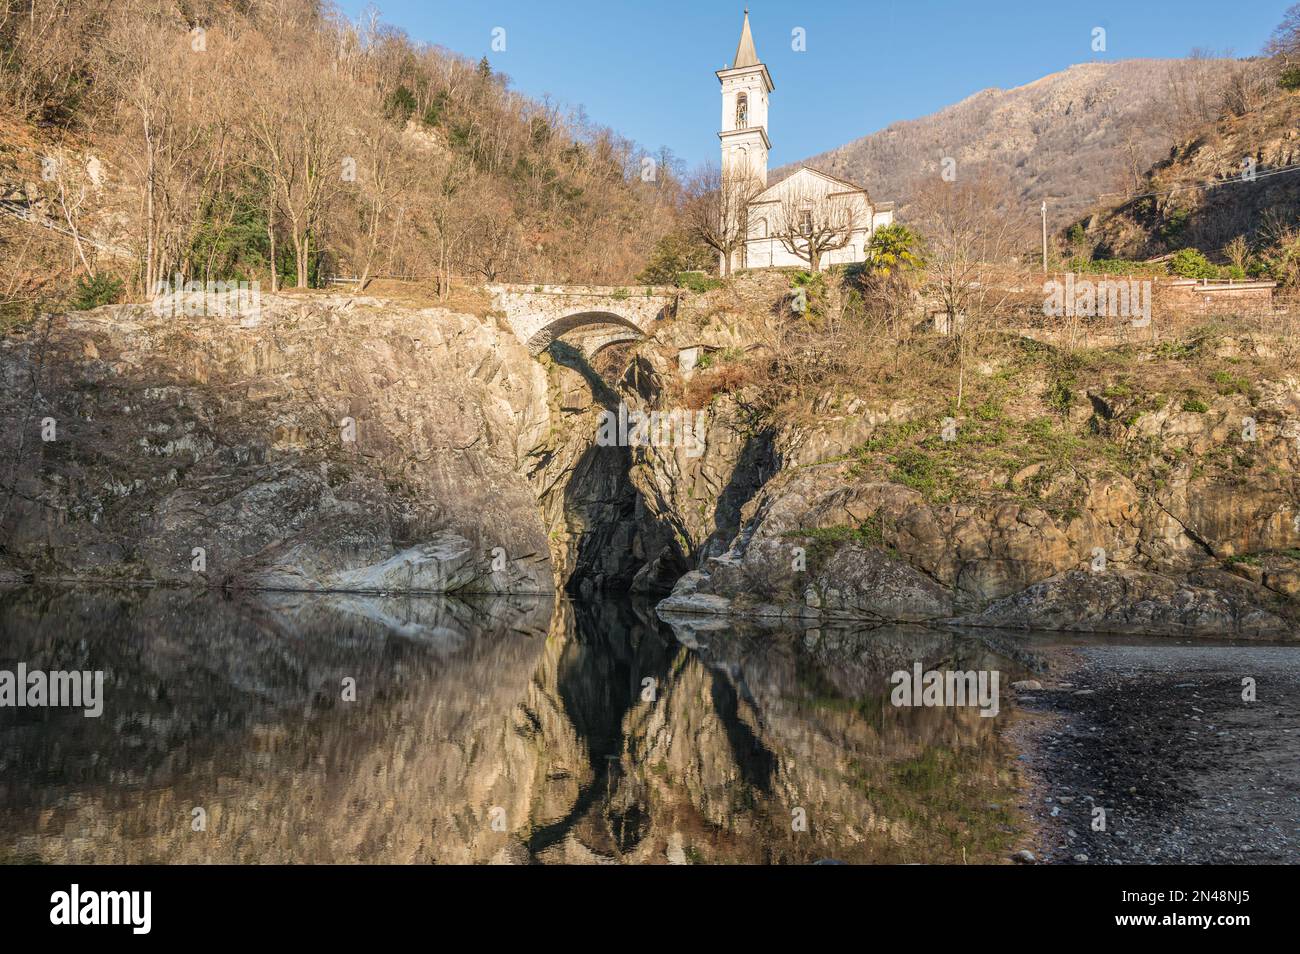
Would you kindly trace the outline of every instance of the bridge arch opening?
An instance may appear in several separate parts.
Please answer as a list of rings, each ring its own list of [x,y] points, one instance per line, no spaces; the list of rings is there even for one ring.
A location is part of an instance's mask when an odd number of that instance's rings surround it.
[[[588,310],[570,313],[557,318],[547,323],[527,341],[529,352],[535,355],[545,350],[554,341],[571,332],[582,330],[590,332],[591,345],[587,350],[592,354],[610,345],[645,338],[645,332],[633,321],[612,312]]]

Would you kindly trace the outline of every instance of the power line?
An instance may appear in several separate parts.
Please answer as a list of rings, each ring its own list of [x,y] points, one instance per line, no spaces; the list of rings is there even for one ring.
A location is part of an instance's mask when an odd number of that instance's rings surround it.
[[[1255,173],[1249,178],[1242,176],[1196,182],[1182,183],[1169,189],[1130,195],[1126,193],[1107,192],[1098,194],[1093,202],[1109,196],[1119,196],[1123,198],[1122,204],[1128,204],[1139,199],[1173,194],[1184,189],[1212,189],[1223,185],[1249,183],[1274,176],[1300,171],[1300,163]]]

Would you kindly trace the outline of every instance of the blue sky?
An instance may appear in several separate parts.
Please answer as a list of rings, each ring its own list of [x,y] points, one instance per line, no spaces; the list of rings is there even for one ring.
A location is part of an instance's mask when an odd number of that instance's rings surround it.
[[[801,159],[879,129],[897,120],[920,117],[987,87],[1009,88],[1088,60],[1183,56],[1196,47],[1243,56],[1257,53],[1292,0],[1089,0],[860,0],[748,1],[758,55],[767,63],[775,84],[769,120],[773,166]],[[713,73],[733,58],[746,3],[709,0],[379,0],[381,18],[412,36],[476,58],[485,55],[523,93],[585,108],[588,116],[653,150],[665,145],[691,165],[717,156],[718,84]],[[338,5],[353,19],[369,4],[365,0],[344,0]],[[1094,27],[1106,30],[1106,52],[1094,53],[1091,48]],[[792,30],[805,30],[806,52],[792,50]],[[504,28],[505,51],[492,52],[493,29]]]

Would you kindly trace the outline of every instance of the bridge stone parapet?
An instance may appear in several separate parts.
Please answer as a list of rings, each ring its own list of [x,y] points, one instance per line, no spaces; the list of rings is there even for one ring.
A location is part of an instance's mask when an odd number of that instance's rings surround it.
[[[661,286],[624,286],[494,284],[488,286],[494,309],[504,314],[512,329],[533,355],[540,354],[555,340],[570,332],[588,330],[589,354],[614,343],[643,338],[651,334],[656,323],[674,314],[678,293],[676,288]]]

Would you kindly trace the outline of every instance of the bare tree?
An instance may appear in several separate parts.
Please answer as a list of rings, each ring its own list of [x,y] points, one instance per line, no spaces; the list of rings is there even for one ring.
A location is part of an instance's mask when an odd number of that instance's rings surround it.
[[[515,270],[522,251],[522,241],[517,221],[509,202],[500,197],[486,194],[479,197],[479,207],[468,242],[467,257],[469,267],[489,282],[495,282],[500,275]]]
[[[1217,118],[1221,109],[1223,93],[1221,69],[1217,59],[1208,51],[1199,48],[1193,50],[1188,57],[1178,62],[1171,68],[1167,83],[1169,106],[1164,115],[1164,123],[1169,135],[1176,140],[1182,140],[1196,133],[1201,127]]]
[[[1250,259],[1250,246],[1244,235],[1237,235],[1224,246],[1222,250],[1224,255],[1234,267],[1244,271]]]
[[[1246,116],[1261,108],[1271,93],[1273,79],[1265,61],[1250,59],[1230,61],[1222,89],[1222,104],[1224,109],[1236,117]]]
[[[1008,186],[983,179],[947,183],[936,179],[919,194],[914,210],[917,226],[925,238],[926,254],[925,292],[938,306],[955,345],[957,366],[956,405],[959,409],[964,395],[965,374],[970,358],[983,337],[995,329],[997,316],[1012,295],[1009,284],[1000,276],[1027,242],[1029,219]]]
[[[452,262],[463,241],[472,229],[471,207],[473,202],[472,169],[468,161],[460,158],[448,158],[437,170],[428,204],[428,217],[433,230],[435,243],[438,293],[441,300],[446,300],[450,292]]]
[[[1288,8],[1279,24],[1275,29],[1265,49],[1266,54],[1280,58],[1283,69],[1292,67],[1300,63],[1300,3],[1296,3]]]
[[[787,251],[808,263],[810,271],[818,271],[823,257],[828,253],[846,247],[852,240],[855,231],[866,227],[866,208],[858,194],[828,192],[811,185],[797,185],[783,192],[773,232]]]
[[[246,120],[252,154],[249,160],[265,177],[273,196],[273,209],[277,207],[286,220],[295,258],[297,287],[304,288],[309,285],[309,271],[321,222],[329,201],[344,181],[344,163],[356,157],[344,157],[342,132],[336,111],[340,90],[331,74],[321,72],[308,58],[309,51],[321,56],[321,52],[303,49],[297,66],[281,66],[281,83],[250,100]],[[249,57],[249,64],[254,71],[266,67],[265,62]]]
[[[1121,169],[1117,178],[1118,195],[1135,195],[1141,193],[1146,171],[1151,165],[1153,157],[1144,145],[1142,139],[1134,129],[1130,128],[1124,131],[1118,150]]]
[[[59,210],[69,236],[72,240],[78,258],[87,275],[94,277],[96,273],[95,267],[87,257],[82,222],[93,185],[89,175],[71,156],[50,157],[52,170],[49,182],[53,193],[53,200]]]
[[[688,184],[685,214],[689,229],[698,239],[719,253],[722,260],[721,272],[725,276],[730,275],[735,252],[742,247],[747,236],[749,206],[762,189],[762,183],[747,172],[720,171],[716,165],[706,164]]]
[[[364,291],[369,282],[385,216],[398,196],[409,188],[411,177],[401,163],[399,138],[389,124],[381,122],[372,122],[361,138],[361,162],[363,174],[359,183],[360,201],[364,218],[362,268],[357,288],[359,293]]]
[[[152,295],[158,283],[177,262],[180,251],[175,240],[177,230],[173,213],[183,213],[186,202],[174,187],[198,142],[198,135],[184,123],[181,72],[176,68],[177,41],[172,37],[142,32],[134,48],[121,60],[123,88],[122,107],[129,116],[124,152],[140,195],[140,227],[143,263],[142,277],[145,293]]]

